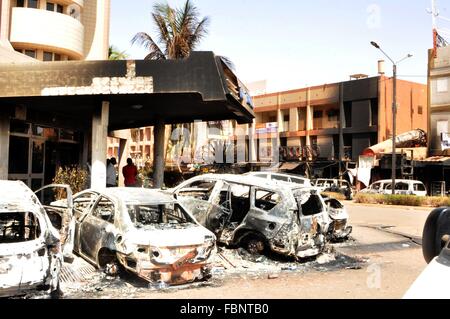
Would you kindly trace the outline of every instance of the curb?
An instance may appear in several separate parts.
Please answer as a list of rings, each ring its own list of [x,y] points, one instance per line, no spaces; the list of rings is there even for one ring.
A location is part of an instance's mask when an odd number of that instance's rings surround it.
[[[417,210],[426,211],[430,212],[435,209],[436,209],[436,207],[416,206],[408,206],[394,205],[378,204],[360,203],[356,203],[352,201],[343,201],[344,205],[353,206],[361,206],[372,207],[391,208],[398,209]]]

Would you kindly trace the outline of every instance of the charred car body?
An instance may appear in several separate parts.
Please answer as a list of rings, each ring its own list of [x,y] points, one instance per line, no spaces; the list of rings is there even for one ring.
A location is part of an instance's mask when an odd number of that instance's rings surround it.
[[[330,218],[331,222],[329,229],[329,234],[330,240],[335,241],[343,240],[347,239],[353,230],[352,226],[349,226],[349,216],[344,206],[341,202],[336,199],[326,196],[322,195]]]
[[[282,254],[298,258],[304,258],[317,255],[323,250],[330,221],[322,198],[315,189],[302,187],[295,184],[279,183],[255,177],[234,175],[203,175],[186,181],[170,191],[194,216],[200,223],[216,234],[219,242],[229,245],[238,245],[242,246],[252,253],[261,253],[267,249]]]
[[[110,188],[100,192],[89,190],[76,194],[73,201],[74,213],[76,224],[74,243],[74,251],[88,261],[99,268],[105,269],[108,273],[113,274],[121,267],[152,283],[181,284],[210,278],[210,257],[214,251],[216,238],[212,233],[197,223],[193,217],[171,196],[159,191],[140,188]]]
[[[59,295],[59,276],[62,264],[62,259],[60,235],[53,226],[44,208],[39,201],[37,196],[22,182],[0,181],[1,196],[0,201],[0,297],[12,296],[24,293],[35,289],[48,290],[53,294]]]

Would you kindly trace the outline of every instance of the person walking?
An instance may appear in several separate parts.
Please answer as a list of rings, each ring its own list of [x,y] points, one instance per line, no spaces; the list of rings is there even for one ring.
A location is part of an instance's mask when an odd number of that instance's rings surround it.
[[[107,161],[107,179],[106,186],[109,187],[117,187],[117,177],[115,165],[118,163],[114,157],[108,160]]]
[[[125,180],[124,182],[126,187],[136,187],[137,183],[137,178],[138,172],[137,168],[133,163],[132,159],[128,157],[127,162],[127,164],[122,170],[123,175]]]

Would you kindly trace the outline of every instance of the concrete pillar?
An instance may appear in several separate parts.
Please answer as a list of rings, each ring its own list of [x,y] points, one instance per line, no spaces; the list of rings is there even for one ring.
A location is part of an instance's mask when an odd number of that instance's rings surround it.
[[[288,128],[290,132],[297,132],[299,129],[299,112],[297,107],[295,107],[289,109],[289,128]]]
[[[313,124],[313,106],[311,106],[310,101],[311,103],[310,93],[311,95],[310,88],[308,88],[307,91],[306,104],[307,102],[306,111],[306,131],[307,129],[306,142],[307,146],[311,146],[311,142],[309,130],[310,131],[314,129]]]
[[[341,162],[344,158],[344,137],[343,132],[345,120],[344,96],[344,85],[342,82],[340,85],[339,103],[340,105],[340,109],[339,130],[339,161]],[[342,167],[339,168],[342,169]]]
[[[10,127],[10,116],[8,112],[2,111],[0,113],[0,180],[8,180],[8,174],[9,152],[9,143],[10,139],[9,135]]]
[[[258,161],[257,154],[257,145],[256,126],[256,118],[255,120],[254,118],[253,123],[249,124],[248,128],[249,146],[249,162],[256,162]]]
[[[94,111],[92,121],[92,149],[91,188],[98,189],[102,189],[106,188],[106,167],[107,145],[108,128],[109,118],[109,102],[102,102],[102,106]]]
[[[10,0],[0,0],[0,42],[2,41],[6,42],[9,38],[10,18]]]
[[[154,153],[153,170],[154,188],[161,188],[164,184],[165,157],[165,124],[163,120],[159,119],[154,127]]]

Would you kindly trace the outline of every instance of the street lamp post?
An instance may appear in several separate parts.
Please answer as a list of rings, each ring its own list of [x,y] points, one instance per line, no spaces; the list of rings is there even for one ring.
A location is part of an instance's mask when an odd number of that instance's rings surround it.
[[[392,128],[393,126],[392,143],[392,187],[391,185],[392,190],[392,194],[395,195],[395,190],[396,170],[397,172],[396,165],[396,133],[397,101],[397,65],[404,60],[412,57],[411,53],[405,57],[397,62],[390,58],[390,56],[385,53],[377,43],[372,41],[371,45],[378,49],[392,62],[393,66],[393,103],[392,107],[393,121]]]

